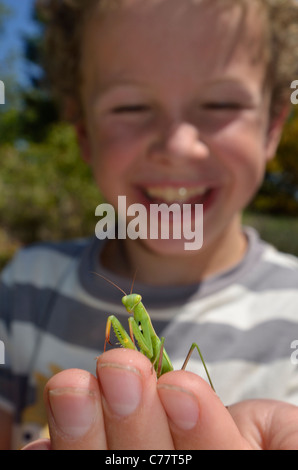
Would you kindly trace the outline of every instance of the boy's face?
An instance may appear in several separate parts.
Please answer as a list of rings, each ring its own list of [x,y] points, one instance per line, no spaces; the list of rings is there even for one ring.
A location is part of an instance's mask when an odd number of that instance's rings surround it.
[[[92,166],[96,180],[107,201],[116,206],[118,194],[127,196],[127,206],[133,203],[141,203],[148,207],[152,203],[204,203],[204,246],[219,240],[222,234],[240,230],[235,222],[240,212],[249,202],[262,182],[266,161],[274,155],[280,125],[270,128],[269,115],[269,95],[264,84],[266,66],[262,33],[264,26],[254,6],[249,6],[247,15],[241,16],[241,7],[224,8],[225,2],[166,0],[155,1],[141,0],[121,0],[120,6],[95,15],[88,22],[84,39],[82,68],[83,72],[82,96],[85,114],[81,143],[85,157]],[[156,251],[183,250],[184,242],[171,242],[160,244],[156,241],[141,241]]]

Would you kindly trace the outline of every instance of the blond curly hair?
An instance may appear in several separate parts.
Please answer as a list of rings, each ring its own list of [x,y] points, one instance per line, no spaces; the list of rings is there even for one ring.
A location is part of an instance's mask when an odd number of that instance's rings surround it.
[[[36,0],[36,6],[42,19],[47,23],[46,44],[46,67],[54,92],[60,103],[65,103],[65,97],[72,98],[80,110],[80,92],[81,74],[80,65],[82,37],[86,20],[96,6],[101,4],[105,7],[117,4],[118,0]],[[265,12],[267,23],[264,28],[264,34],[267,45],[267,75],[271,91],[271,116],[277,115],[286,102],[290,102],[290,86],[293,80],[298,78],[298,0],[254,0]],[[253,0],[225,0],[230,5],[246,5]]]

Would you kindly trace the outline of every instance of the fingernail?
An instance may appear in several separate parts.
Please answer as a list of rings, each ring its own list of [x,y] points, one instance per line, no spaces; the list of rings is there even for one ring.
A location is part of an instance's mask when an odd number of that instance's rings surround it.
[[[99,365],[98,372],[103,393],[105,399],[112,412],[120,416],[127,416],[133,413],[139,405],[141,400],[142,390],[141,374],[137,369],[116,364],[108,363]]]
[[[157,386],[162,404],[170,420],[179,428],[185,431],[193,429],[197,423],[199,415],[199,407],[195,396],[190,392],[181,388],[165,384],[161,384]]]
[[[97,413],[97,405],[95,397],[92,391],[87,389],[64,388],[58,389],[50,390],[48,394],[52,414],[55,422],[61,433],[74,439],[82,438],[91,428],[95,421]]]

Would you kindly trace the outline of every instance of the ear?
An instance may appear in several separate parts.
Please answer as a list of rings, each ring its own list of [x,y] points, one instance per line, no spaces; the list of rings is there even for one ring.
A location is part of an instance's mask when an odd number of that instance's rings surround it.
[[[78,101],[71,97],[67,96],[64,101],[63,106],[63,110],[62,117],[73,125],[76,134],[79,147],[81,151],[81,155],[87,164],[90,164],[91,158],[91,154],[88,136],[86,125],[84,119],[83,112]]]
[[[83,160],[88,164],[92,163],[91,162],[91,152],[88,135],[87,129],[83,119],[79,119],[74,125],[75,129],[79,146]]]
[[[266,160],[269,161],[274,158],[282,135],[284,125],[289,114],[290,108],[288,104],[283,107],[278,115],[271,119],[268,130],[267,134],[266,143]]]

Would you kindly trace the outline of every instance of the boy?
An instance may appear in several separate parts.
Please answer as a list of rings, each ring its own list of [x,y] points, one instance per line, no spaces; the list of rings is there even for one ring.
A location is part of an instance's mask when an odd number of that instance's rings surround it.
[[[298,265],[296,258],[280,254],[259,240],[255,232],[241,227],[241,213],[261,184],[267,162],[275,155],[287,109],[289,88],[295,69],[290,67],[297,51],[297,7],[293,2],[250,1],[112,0],[68,1],[48,1],[48,11],[52,14],[51,49],[54,60],[51,65],[64,106],[74,120],[83,157],[92,168],[96,182],[107,201],[117,207],[118,195],[125,196],[127,207],[137,203],[148,209],[153,204],[189,204],[191,229],[195,227],[195,204],[204,206],[204,241],[201,250],[185,251],[185,238],[159,238],[92,240],[33,247],[21,252],[3,274],[1,297],[1,337],[7,346],[7,364],[1,369],[2,417],[11,427],[10,410],[14,411],[14,431],[19,444],[36,437],[46,422],[41,391],[51,373],[75,367],[88,371],[94,371],[94,357],[105,340],[107,313],[116,313],[123,324],[128,315],[120,308],[119,293],[92,273],[103,274],[127,292],[137,269],[134,291],[141,293],[158,334],[166,337],[165,346],[177,369],[181,365],[191,343],[199,342],[216,389],[224,404],[255,398],[270,398],[298,404],[298,372],[291,360],[291,344],[297,339]],[[178,423],[189,438],[198,420],[196,389],[204,396],[204,385],[188,386],[188,379],[175,373],[177,384],[168,384],[170,373],[160,379],[160,402],[152,391],[150,406],[142,406],[143,419],[123,431],[118,418],[134,415],[140,404],[140,376],[148,393],[156,386],[142,358],[130,351],[109,352],[99,371],[106,425],[97,448],[118,448],[116,422],[122,435],[131,435],[135,446],[156,445],[156,440],[148,444],[141,431],[149,421],[147,413],[163,420],[157,440],[163,448],[168,448]],[[45,396],[50,410],[49,423],[52,428],[62,424],[64,434],[83,443],[84,432],[98,413],[100,394],[88,372],[69,372],[69,378]],[[296,41],[291,60],[284,48],[284,33],[278,28],[285,21],[289,41]],[[214,397],[209,407],[214,413],[211,423],[225,410],[221,423],[225,423],[227,412]],[[82,399],[86,405],[79,421],[74,413],[69,424],[68,403],[75,407],[80,408]],[[224,446],[233,446],[234,423],[229,416],[232,432]],[[181,436],[174,443],[177,448],[185,448],[185,440]],[[201,374],[201,366],[191,363],[190,369]],[[165,418],[165,410],[173,425],[170,433]],[[173,216],[169,223],[173,231],[176,223]],[[235,409],[231,413],[241,428]],[[108,370],[110,382],[105,382],[104,376]],[[59,382],[64,373],[51,380]],[[73,386],[77,392],[69,396]],[[172,413],[168,408],[172,398]]]

